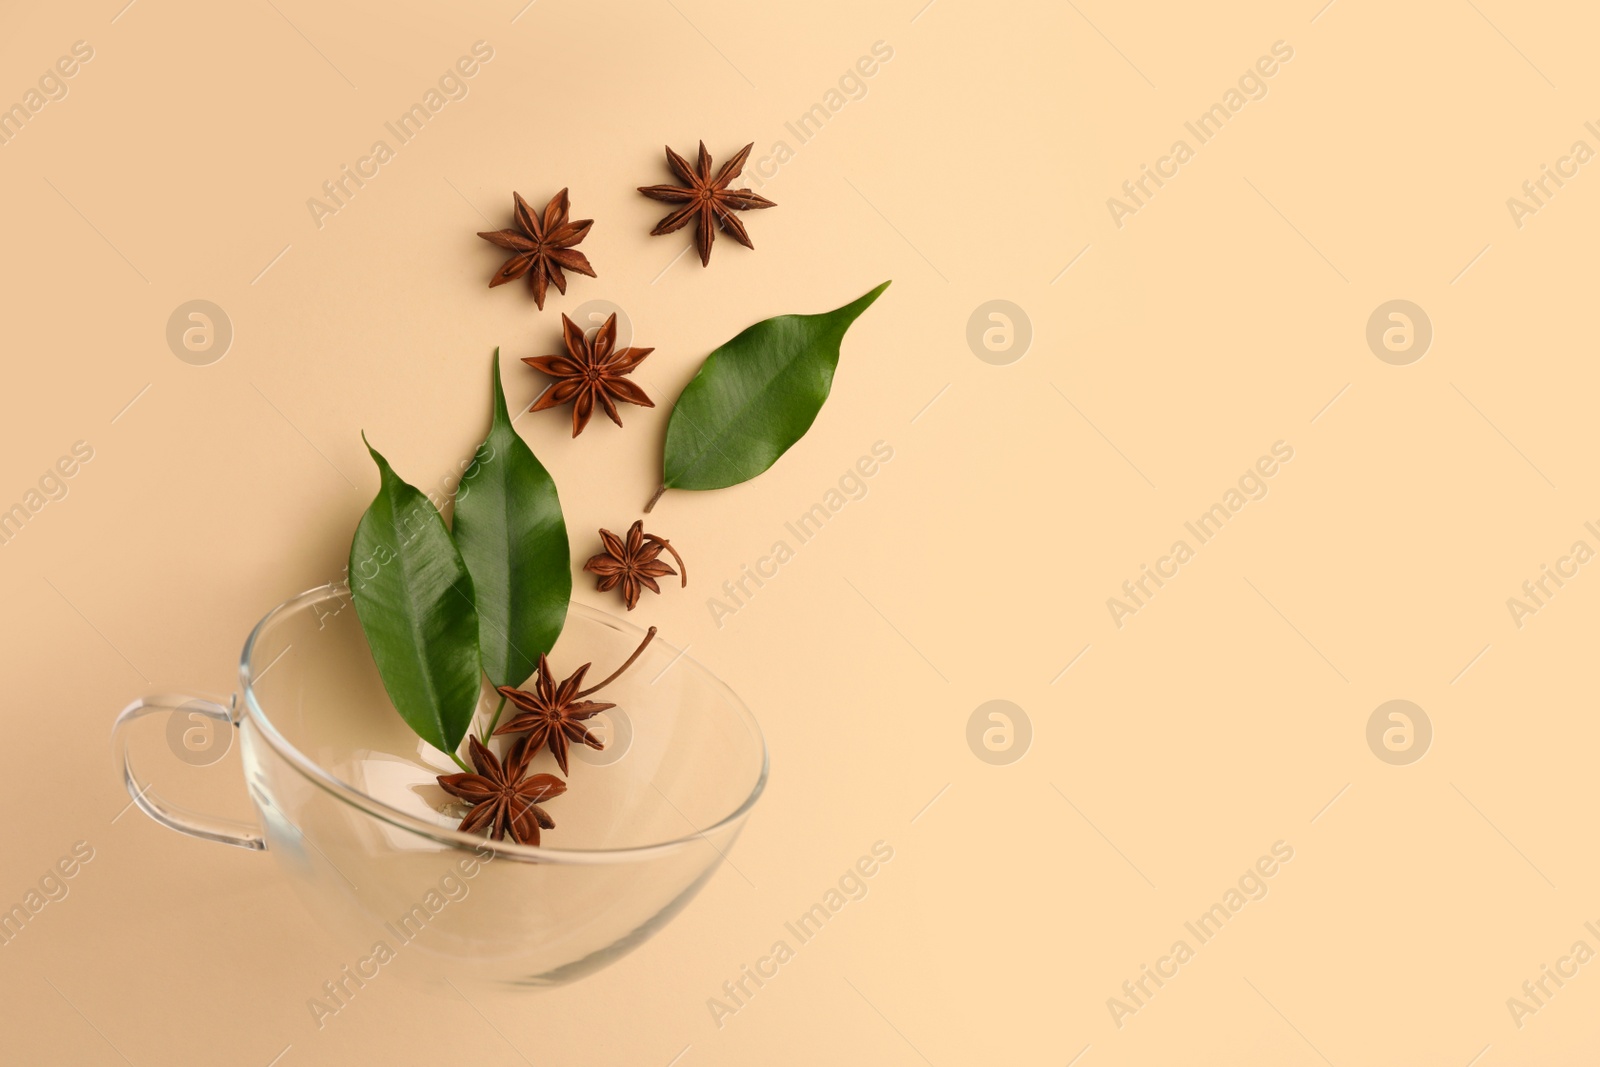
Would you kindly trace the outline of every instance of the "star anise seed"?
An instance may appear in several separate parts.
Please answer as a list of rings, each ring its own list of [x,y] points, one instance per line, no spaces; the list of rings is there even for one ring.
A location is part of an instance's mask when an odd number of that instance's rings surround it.
[[[685,204],[661,220],[652,231],[652,235],[671,234],[694,220],[696,246],[703,265],[707,267],[715,236],[714,223],[718,223],[735,240],[749,248],[755,247],[742,223],[732,212],[773,207],[778,205],[746,188],[732,189],[726,188],[740,172],[753,146],[749,143],[713,175],[711,158],[702,140],[699,145],[698,164],[694,168],[668,145],[665,153],[669,164],[685,186],[659,185],[638,188],[639,192],[656,200]]]
[[[579,743],[600,751],[604,744],[582,724],[591,717],[616,705],[582,699],[609,685],[635,662],[656,634],[656,628],[652,626],[634,653],[613,673],[595,686],[580,690],[584,678],[592,663],[586,663],[558,686],[553,682],[551,669],[546,656],[541,654],[538,661],[536,682],[533,691],[519,690],[509,686],[499,687],[498,692],[516,707],[520,713],[494,731],[495,735],[526,732],[517,756],[524,766],[540,748],[548,746],[563,774],[568,773],[568,753],[570,744]]]
[[[580,434],[592,416],[596,402],[618,426],[623,425],[616,407],[617,400],[650,408],[656,406],[639,386],[625,378],[652,352],[654,348],[625,348],[613,351],[616,341],[616,314],[610,315],[591,341],[580,327],[563,313],[562,320],[566,353],[524,358],[523,362],[557,380],[529,410],[538,411],[568,403],[573,403],[573,438]]]
[[[538,774],[523,778],[532,752],[512,750],[503,764],[477,737],[469,737],[470,758],[478,773],[458,773],[438,776],[438,784],[447,792],[474,805],[457,828],[463,832],[472,832],[487,829],[492,840],[501,840],[509,833],[515,843],[536,846],[540,843],[540,828],[551,829],[556,825],[539,804],[564,793],[568,785],[554,775]]]
[[[548,286],[552,282],[563,296],[566,291],[566,279],[562,268],[592,277],[596,275],[585,255],[572,248],[586,238],[593,220],[568,221],[568,190],[564,187],[545,207],[542,217],[534,213],[521,195],[513,192],[515,229],[477,233],[480,237],[515,254],[502,265],[490,282],[491,288],[527,275],[538,309],[543,310]]]
[[[664,549],[676,560],[682,572],[681,583],[684,588],[687,584],[686,567],[681,557],[666,539],[643,531],[641,519],[631,526],[624,540],[605,528],[599,531],[605,551],[591,557],[585,564],[583,570],[598,575],[597,590],[604,592],[621,585],[627,610],[633,610],[644,587],[659,595],[661,591],[656,578],[680,573],[657,558]]]

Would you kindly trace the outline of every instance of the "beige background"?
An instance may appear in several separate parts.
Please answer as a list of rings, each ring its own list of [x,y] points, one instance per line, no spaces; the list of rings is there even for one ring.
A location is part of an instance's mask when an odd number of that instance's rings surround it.
[[[1175,4],[648,0],[625,3],[176,3],[108,3],[12,6],[0,47],[0,101],[18,100],[79,39],[95,55],[0,153],[6,351],[0,507],[16,502],[80,439],[95,457],[0,553],[8,760],[0,904],[11,906],[78,840],[96,857],[0,956],[0,1017],[15,1061],[70,1064],[613,1063],[1440,1064],[1591,1063],[1600,966],[1591,964],[1518,1028],[1505,1003],[1600,921],[1600,864],[1593,846],[1594,679],[1590,640],[1600,581],[1585,569],[1518,629],[1505,603],[1598,520],[1588,245],[1600,208],[1587,167],[1519,229],[1505,203],[1600,119],[1585,5],[1470,1]],[[665,932],[600,975],[550,994],[439,1000],[383,980],[318,1031],[304,1003],[345,958],[306,917],[270,858],[177,838],[130,811],[105,756],[111,716],[136,693],[179,686],[226,691],[246,629],[279,599],[338,576],[353,524],[377,483],[357,436],[363,427],[414,483],[434,484],[482,435],[486,353],[501,344],[513,404],[542,385],[515,358],[552,350],[561,313],[598,298],[624,306],[653,355],[637,376],[662,403],[569,441],[562,414],[518,424],[558,479],[580,557],[600,524],[621,529],[650,492],[670,400],[709,350],[758,317],[835,307],[887,277],[895,284],[849,335],[833,395],[809,436],[759,481],[717,494],[669,494],[651,524],[688,553],[694,581],[639,610],[745,695],[769,732],[773,781],[727,868]],[[781,206],[748,217],[756,252],[719,240],[709,271],[648,229],[665,210],[632,190],[664,179],[662,142],[687,152],[703,137],[719,160],[747,141],[797,149],[759,188]],[[541,202],[563,184],[595,229],[584,247],[599,271],[537,313],[524,287],[485,288],[500,257],[473,232],[508,224],[511,189]],[[880,838],[896,859],[739,1014],[718,1029],[705,1004]],[[320,230],[305,205],[478,39],[495,51],[469,88]],[[881,439],[895,459],[739,613],[717,627],[705,602]],[[1124,627],[1105,604],[1280,439],[1295,458]],[[1120,1030],[1106,1005],[1280,839],[1295,859]],[[1295,57],[1121,229],[1106,204],[1281,39]],[[211,366],[181,363],[163,337],[172,309],[199,297],[225,308],[237,336]],[[1416,701],[1436,731],[1425,759],[1392,767],[1367,748],[1367,718],[1387,699]],[[1388,299],[1416,301],[1436,330],[1424,359],[1393,367],[1367,348],[1367,317]],[[967,747],[968,716],[992,698],[1020,705],[1034,734],[1021,761],[989,766]],[[991,298],[1022,307],[1035,336],[1019,362],[983,363],[965,341],[969,315]],[[894,55],[807,145],[785,130],[880,40]],[[193,796],[244,812],[236,755],[191,775]]]

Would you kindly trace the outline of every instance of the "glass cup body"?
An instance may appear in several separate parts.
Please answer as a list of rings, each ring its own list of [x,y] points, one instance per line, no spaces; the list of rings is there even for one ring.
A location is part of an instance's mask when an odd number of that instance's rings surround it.
[[[370,948],[353,966],[363,975],[404,957],[404,971],[426,980],[544,985],[568,982],[607,964],[641,943],[685,906],[726,857],[766,782],[767,756],[760,729],[743,702],[693,659],[658,638],[626,673],[594,698],[618,705],[592,721],[608,746],[599,752],[578,745],[569,759],[568,792],[541,805],[557,825],[533,848],[456,831],[464,807],[437,787],[436,776],[459,769],[405,726],[387,698],[346,589],[332,586],[310,591],[268,613],[245,644],[240,666],[241,696],[230,716],[238,731],[247,789],[259,819],[259,835],[168,805],[135,774],[125,741],[118,746],[130,791],[146,813],[177,830],[271,852],[308,908],[332,930]],[[636,626],[575,604],[551,659],[562,676],[591,661],[590,678],[602,678],[630,654],[644,635]],[[177,702],[169,696],[131,705],[118,725]],[[560,773],[548,751],[538,754],[529,773]],[[485,699],[478,722],[494,704]]]

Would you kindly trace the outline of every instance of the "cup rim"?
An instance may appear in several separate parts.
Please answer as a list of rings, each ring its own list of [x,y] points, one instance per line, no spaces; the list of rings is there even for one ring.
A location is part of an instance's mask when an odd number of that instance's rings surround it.
[[[770,768],[769,753],[761,726],[744,701],[716,675],[684,651],[678,657],[700,672],[727,700],[761,746],[761,769],[750,792],[734,810],[709,826],[667,841],[623,848],[595,849],[559,849],[501,841],[434,824],[380,801],[339,778],[301,752],[280,733],[256,697],[252,661],[257,643],[269,626],[285,616],[330,597],[349,598],[350,594],[344,583],[328,583],[306,591],[273,607],[253,628],[242,649],[238,668],[244,710],[273,750],[313,784],[371,817],[454,848],[477,852],[492,850],[497,857],[547,863],[596,864],[636,862],[665,856],[701,842],[709,843],[706,836],[743,818],[763,793]],[[589,619],[624,628],[642,639],[644,631],[634,624],[586,604],[571,602],[568,610]]]

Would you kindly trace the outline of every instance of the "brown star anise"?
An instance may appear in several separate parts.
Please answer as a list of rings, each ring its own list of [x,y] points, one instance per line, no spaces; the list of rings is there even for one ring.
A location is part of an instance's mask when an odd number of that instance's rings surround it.
[[[526,762],[542,747],[548,746],[563,774],[568,772],[567,757],[570,743],[581,743],[598,750],[604,745],[582,723],[599,712],[613,708],[615,704],[590,701],[583,699],[610,684],[633,664],[655,636],[656,628],[652,626],[634,653],[612,674],[596,685],[580,691],[583,680],[592,663],[586,663],[558,686],[554,684],[546,655],[539,656],[535,688],[530,692],[503,685],[497,690],[521,712],[494,731],[495,735],[526,732],[518,758]]]
[[[538,803],[564,794],[568,785],[554,775],[538,774],[523,778],[532,753],[525,747],[512,750],[503,765],[477,737],[469,737],[470,757],[478,773],[458,773],[438,776],[438,783],[447,792],[474,805],[459,825],[458,830],[469,832],[487,829],[493,839],[501,841],[509,831],[514,843],[537,846],[540,842],[540,828],[551,829],[556,825]]]
[[[713,175],[711,171],[712,160],[702,140],[699,145],[698,166],[693,167],[670,147],[666,147],[667,160],[672,169],[684,183],[684,187],[665,185],[639,187],[638,191],[653,199],[685,205],[662,219],[651,232],[652,236],[676,232],[691,221],[696,221],[696,244],[703,266],[707,266],[715,235],[713,221],[717,222],[737,241],[750,249],[754,246],[742,223],[732,212],[772,207],[777,204],[745,188],[731,190],[726,187],[740,172],[754,143],[747,145]]]
[[[657,558],[664,549],[670,553],[681,569],[682,587],[687,585],[686,566],[681,557],[666,539],[644,532],[641,519],[630,527],[625,541],[605,528],[599,531],[605,551],[591,557],[584,565],[584,570],[600,576],[597,586],[598,591],[609,591],[620,583],[627,609],[633,610],[641,594],[641,586],[658,594],[662,592],[655,578],[679,573]]]
[[[568,221],[568,190],[564,188],[545,207],[542,218],[534,213],[519,194],[513,192],[515,229],[477,233],[480,237],[515,254],[502,265],[490,282],[491,288],[527,275],[538,309],[543,309],[548,285],[551,281],[564,296],[566,289],[566,280],[562,267],[592,277],[596,275],[585,255],[572,248],[586,238],[593,220]]]
[[[626,348],[613,351],[616,340],[616,314],[610,315],[591,341],[580,327],[563,314],[562,318],[564,339],[568,354],[524,358],[523,362],[557,380],[529,410],[537,411],[571,402],[573,406],[573,437],[578,436],[589,422],[597,400],[605,412],[618,426],[622,425],[615,402],[622,401],[646,407],[654,407],[654,403],[639,386],[625,378],[652,352],[654,348]]]

